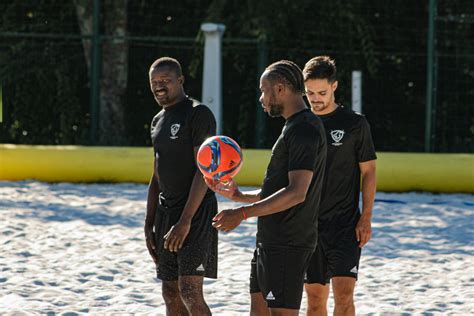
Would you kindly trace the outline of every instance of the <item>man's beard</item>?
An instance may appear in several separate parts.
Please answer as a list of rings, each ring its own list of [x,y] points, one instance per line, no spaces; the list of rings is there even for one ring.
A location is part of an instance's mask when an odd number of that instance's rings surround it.
[[[282,114],[283,110],[283,106],[282,104],[270,103],[269,104],[269,113],[268,111],[269,116],[274,117],[280,117]]]
[[[272,92],[272,94],[270,98],[268,108],[269,108],[268,112],[269,116],[275,118],[275,117],[279,117],[282,115],[283,109],[283,105],[280,103],[276,103],[276,96],[274,92]]]

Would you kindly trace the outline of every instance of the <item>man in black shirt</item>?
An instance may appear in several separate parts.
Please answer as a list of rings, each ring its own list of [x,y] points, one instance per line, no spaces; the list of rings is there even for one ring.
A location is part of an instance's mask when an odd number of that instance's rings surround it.
[[[317,218],[323,180],[326,151],[326,141],[322,122],[307,107],[302,96],[304,92],[304,85],[301,70],[297,65],[290,61],[283,60],[268,66],[261,77],[260,84],[261,94],[260,101],[265,111],[272,117],[284,117],[286,122],[279,137],[273,147],[271,159],[266,172],[263,184],[260,190],[242,193],[234,181],[224,184],[207,181],[208,185],[215,191],[234,201],[246,203],[251,203],[235,209],[222,210],[215,218],[214,226],[221,231],[230,231],[239,225],[241,221],[249,217],[258,217],[257,246],[252,263],[250,282],[251,304],[251,315],[264,315],[270,312],[274,315],[297,315],[300,307],[304,282],[304,275],[317,242]]]
[[[216,124],[213,114],[206,106],[186,96],[183,86],[184,79],[179,61],[168,57],[164,57],[155,61],[150,68],[149,75],[151,90],[158,104],[164,108],[153,119],[151,126],[151,135],[154,151],[154,167],[148,191],[145,227],[146,245],[156,265],[157,277],[162,280],[162,292],[168,315],[211,315],[203,296],[203,277],[217,278],[217,232],[211,225],[212,219],[217,212],[217,202],[214,193],[208,189],[196,164],[196,156],[198,148],[205,139],[215,134]]]
[[[332,283],[335,304],[334,315],[355,315],[353,296],[356,279],[358,274],[361,249],[371,238],[371,219],[376,187],[376,156],[370,132],[370,128],[364,116],[335,103],[334,93],[338,85],[335,62],[326,56],[318,56],[307,62],[303,71],[307,97],[313,112],[321,118],[325,128],[327,140],[327,155],[323,193],[320,207],[318,244],[307,272],[306,289],[308,300],[307,315],[326,315],[330,279]],[[359,197],[362,176],[362,215],[359,210]]]

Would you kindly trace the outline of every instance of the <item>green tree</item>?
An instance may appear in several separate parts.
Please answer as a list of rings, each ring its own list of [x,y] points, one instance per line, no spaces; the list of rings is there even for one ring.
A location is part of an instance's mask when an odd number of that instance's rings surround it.
[[[102,54],[100,86],[100,117],[99,144],[106,145],[123,145],[127,143],[127,138],[125,134],[125,124],[124,120],[128,75],[128,43],[125,37],[127,34],[127,6],[128,0],[121,0],[117,1],[109,0],[103,1],[102,17],[103,19],[103,33],[108,37],[101,41]],[[92,36],[93,21],[92,17],[93,13],[93,1],[87,0],[74,0],[77,14],[79,27],[83,36]],[[87,39],[83,39],[84,54],[86,58],[88,69],[91,69],[91,41]],[[91,78],[90,72],[88,77]]]

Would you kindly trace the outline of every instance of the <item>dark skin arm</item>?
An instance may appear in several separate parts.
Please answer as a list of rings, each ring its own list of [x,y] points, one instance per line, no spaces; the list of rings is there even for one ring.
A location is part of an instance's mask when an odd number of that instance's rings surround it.
[[[206,178],[204,179],[209,188],[215,192],[225,197],[230,200],[237,202],[246,203],[254,203],[260,200],[261,189],[250,191],[241,192],[238,186],[233,179],[225,183]]]
[[[156,208],[158,204],[159,187],[158,176],[156,172],[157,168],[157,160],[155,156],[154,163],[154,168],[152,176],[149,183],[147,199],[147,210],[144,229],[145,233],[146,243],[147,248],[156,265],[158,262],[158,257],[156,251],[156,246],[153,229],[156,213]]]
[[[192,219],[199,207],[204,197],[207,190],[207,186],[204,181],[201,172],[197,169],[193,179],[188,198],[180,218],[176,224],[172,227],[164,237],[165,240],[164,247],[170,251],[176,252],[181,249],[190,229]],[[194,156],[196,161],[197,153],[199,147],[194,147]]]
[[[255,217],[268,215],[280,212],[285,210],[304,201],[313,176],[313,172],[309,170],[296,170],[288,172],[289,182],[288,186],[276,192],[272,195],[260,201],[243,207],[247,217]],[[233,230],[239,225],[244,218],[242,212],[242,207],[224,210],[215,216],[213,226],[217,229],[226,232]]]

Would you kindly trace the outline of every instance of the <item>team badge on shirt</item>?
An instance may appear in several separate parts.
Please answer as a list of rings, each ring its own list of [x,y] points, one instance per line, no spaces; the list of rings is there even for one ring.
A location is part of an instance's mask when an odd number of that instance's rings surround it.
[[[342,130],[332,130],[330,133],[331,136],[334,141],[332,144],[332,145],[337,146],[339,146],[343,144],[340,142],[344,136],[345,132]]]
[[[171,126],[171,134],[170,138],[172,139],[176,139],[179,137],[175,135],[178,133],[178,132],[180,128],[180,124],[174,124],[172,125]]]

